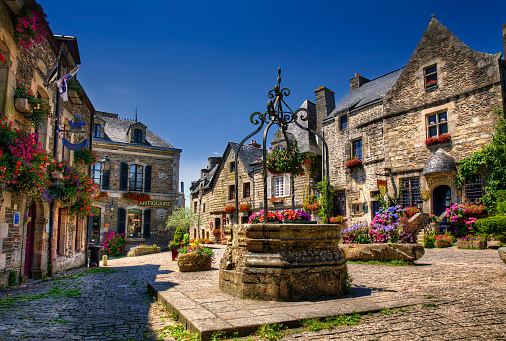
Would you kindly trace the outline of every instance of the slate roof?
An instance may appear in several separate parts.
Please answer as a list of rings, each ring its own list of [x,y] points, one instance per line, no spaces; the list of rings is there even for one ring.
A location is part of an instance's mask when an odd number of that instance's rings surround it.
[[[136,143],[130,142],[127,132],[132,124],[140,123],[135,121],[98,115],[101,119],[105,121],[104,132],[104,139],[100,139],[96,138],[97,140],[106,142],[109,141],[127,144],[132,145],[136,145],[146,147],[154,147],[166,149],[178,149],[173,146],[148,129],[146,129],[146,137],[145,139],[146,143]]]
[[[205,181],[204,182],[203,190],[209,188],[210,183],[215,173],[218,168],[219,164],[216,164],[210,171],[204,175],[203,179],[198,179],[197,182],[190,187],[190,194],[194,194],[198,193],[200,186],[201,181]]]
[[[316,135],[302,129],[293,123],[288,125],[287,132],[292,134],[295,138],[297,142],[298,146],[299,152],[303,153],[308,152],[317,153],[315,154],[321,155],[321,149],[318,145],[316,139]],[[316,105],[307,99],[300,107],[307,109],[309,113],[309,119],[306,121],[302,121],[299,116],[298,122],[301,126],[310,128],[316,131],[317,127],[317,120]]]
[[[372,80],[369,82],[364,84],[357,89],[349,92],[339,103],[326,119],[329,119],[345,111],[356,109],[369,104],[382,98],[385,94],[398,79],[403,69],[402,68]]]
[[[438,149],[427,161],[423,169],[423,175],[440,172],[448,172],[457,171],[456,163],[454,158],[441,149]]]

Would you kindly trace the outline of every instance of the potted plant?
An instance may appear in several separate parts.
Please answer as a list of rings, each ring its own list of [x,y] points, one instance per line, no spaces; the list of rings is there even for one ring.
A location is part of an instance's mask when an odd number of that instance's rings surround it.
[[[343,222],[344,221],[344,217],[342,216],[334,216],[329,218],[331,219],[329,220],[330,224],[339,224]]]
[[[98,157],[96,153],[87,148],[85,148],[80,150],[74,151],[74,158],[82,162],[87,166],[91,165],[97,162],[98,161]]]
[[[186,246],[179,249],[179,254],[177,260],[178,267],[181,272],[200,271],[205,271],[210,269],[214,254],[212,250],[199,244],[191,244],[188,246]]]
[[[145,193],[133,192],[127,192],[122,194],[122,198],[137,201],[147,201],[151,200],[150,195]]]
[[[478,235],[468,234],[463,237],[457,241],[457,247],[460,249],[486,249],[487,247],[487,237],[484,235]]]
[[[176,260],[178,253],[178,249],[183,246],[182,245],[184,235],[181,226],[178,226],[175,231],[174,238],[171,242],[170,240],[168,247],[171,249],[172,255],[172,261]]]
[[[316,195],[310,195],[308,199],[303,204],[303,209],[307,211],[313,211],[320,210],[321,208],[321,204],[319,203],[317,198]]]

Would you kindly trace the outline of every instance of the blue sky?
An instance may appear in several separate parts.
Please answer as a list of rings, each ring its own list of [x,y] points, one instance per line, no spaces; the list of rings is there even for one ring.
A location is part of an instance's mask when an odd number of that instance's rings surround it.
[[[282,67],[282,86],[290,88],[292,94],[285,99],[295,111],[306,98],[314,102],[314,90],[322,84],[335,92],[337,102],[349,91],[349,80],[357,72],[370,79],[375,78],[404,66],[418,43],[433,14],[443,24],[474,50],[490,53],[504,52],[501,27],[506,23],[506,1],[481,2],[469,1],[386,2],[372,1],[351,2],[331,1],[173,1],[158,0],[146,1],[103,1],[89,0],[84,2],[39,0],[45,11],[53,33],[77,36],[82,64],[77,76],[97,110],[115,113],[132,120],[137,106],[139,121],[177,148],[181,148],[180,180],[185,182],[185,195],[191,182],[199,177],[200,169],[206,167],[208,157],[222,154],[228,141],[238,142],[255,129],[249,122],[251,112],[266,110],[267,92],[276,84],[277,68]]]

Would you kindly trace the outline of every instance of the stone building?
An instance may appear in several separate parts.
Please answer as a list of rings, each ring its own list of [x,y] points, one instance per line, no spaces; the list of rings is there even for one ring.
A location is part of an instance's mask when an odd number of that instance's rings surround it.
[[[57,58],[61,48],[62,68],[62,76],[81,63],[76,37],[53,35],[49,27],[43,24],[43,30],[47,35],[31,46],[16,35],[18,20],[22,20],[22,9],[24,5],[29,6],[30,10],[37,10],[37,4],[33,1],[0,1],[0,78],[0,112],[6,116],[2,121],[3,129],[11,120],[13,128],[29,134],[36,134],[34,139],[49,156],[54,154],[56,140],[58,152],[55,158],[85,175],[89,173],[86,166],[74,160],[74,153],[62,145],[62,137],[71,143],[78,143],[91,138],[88,134],[76,134],[68,132],[60,132],[55,140],[55,129],[68,130],[70,121],[75,121],[74,114],[81,114],[86,125],[85,130],[89,129],[94,108],[77,80],[72,83],[74,91],[69,92],[69,101],[61,101],[59,117],[59,126],[55,127],[55,110],[58,93],[56,86],[50,82],[50,74],[57,64]],[[50,274],[85,265],[87,253],[86,242],[86,232],[87,220],[70,213],[57,199],[53,201],[18,190],[0,190],[0,286],[6,286],[9,276],[15,273],[24,278],[42,278]],[[34,125],[32,113],[33,107],[27,99],[19,97],[19,91],[31,94],[36,98],[45,102],[37,108],[48,106],[52,113]],[[6,140],[2,140],[0,151],[0,166],[5,166],[6,159],[2,159],[7,153]],[[21,166],[30,156],[25,155],[19,160]],[[61,173],[55,172],[56,179],[61,178]],[[5,174],[0,174],[0,178],[4,178]]]
[[[212,238],[211,231],[215,229],[220,229],[225,225],[231,223],[234,219],[232,214],[225,212],[225,207],[230,206],[235,207],[235,168],[237,167],[239,179],[237,193],[239,200],[239,204],[249,204],[249,209],[237,211],[239,222],[246,223],[250,215],[263,209],[264,205],[263,199],[264,191],[261,158],[263,153],[260,145],[254,141],[247,145],[243,145],[240,152],[237,166],[235,162],[235,157],[238,147],[237,143],[229,142],[222,157],[210,157],[207,168],[201,170],[201,178],[193,183],[190,189],[191,195],[191,208],[199,215],[200,219],[190,232],[191,238]],[[291,174],[268,174],[267,181],[267,198],[277,198],[268,202],[268,209],[274,211],[282,211],[292,208]],[[300,152],[305,153],[311,152],[320,155],[321,153],[316,136],[291,124],[287,127],[287,134],[290,142],[296,141]],[[296,176],[294,180],[294,202],[296,210],[302,208],[304,200],[310,192],[309,183],[310,178],[306,174],[302,176]],[[306,100],[301,107],[307,109],[309,116],[307,121],[303,121],[301,125],[315,129],[319,125],[316,110],[315,104]],[[277,131],[271,143],[272,148],[286,147],[286,143],[281,131]],[[317,174],[315,181],[319,180],[320,174]]]
[[[101,162],[92,166],[92,177],[101,187],[106,196],[95,200],[94,205],[100,208],[100,215],[92,217],[92,233],[90,240],[94,243],[99,243],[104,233],[110,231],[126,234],[127,248],[140,244],[156,244],[161,247],[167,247],[171,232],[165,229],[166,220],[172,211],[180,206],[184,206],[184,195],[179,190],[179,169],[181,149],[176,148],[155,134],[140,122],[119,118],[117,114],[97,112],[94,118],[93,139],[93,149],[101,159],[108,157],[112,163],[109,172],[103,172]],[[149,195],[150,199],[133,200],[134,195]]]
[[[423,200],[424,212],[439,215],[445,211],[445,198],[452,202],[467,200],[473,202],[481,198],[486,180],[486,174],[480,173],[470,176],[463,187],[457,185],[456,176],[458,162],[491,141],[491,135],[496,120],[494,107],[504,107],[505,91],[505,63],[500,53],[492,54],[473,51],[433,17],[407,64],[402,68],[380,77],[370,80],[359,74],[350,79],[350,92],[334,107],[333,92],[323,87],[316,92],[318,114],[326,117],[323,122],[326,140],[329,144],[330,157],[331,183],[336,190],[335,213],[347,216],[352,221],[370,221],[379,208],[375,197],[386,184],[390,196],[400,191],[400,202],[404,207],[415,206],[419,200]],[[361,159],[362,165],[348,168],[345,163],[354,157]]]

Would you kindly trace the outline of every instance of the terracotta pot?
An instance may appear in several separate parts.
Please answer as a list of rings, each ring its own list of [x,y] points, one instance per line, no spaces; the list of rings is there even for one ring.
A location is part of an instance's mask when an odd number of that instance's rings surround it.
[[[211,269],[211,255],[187,253],[189,254],[182,254],[178,256],[177,262],[180,272],[201,271],[205,271]]]

